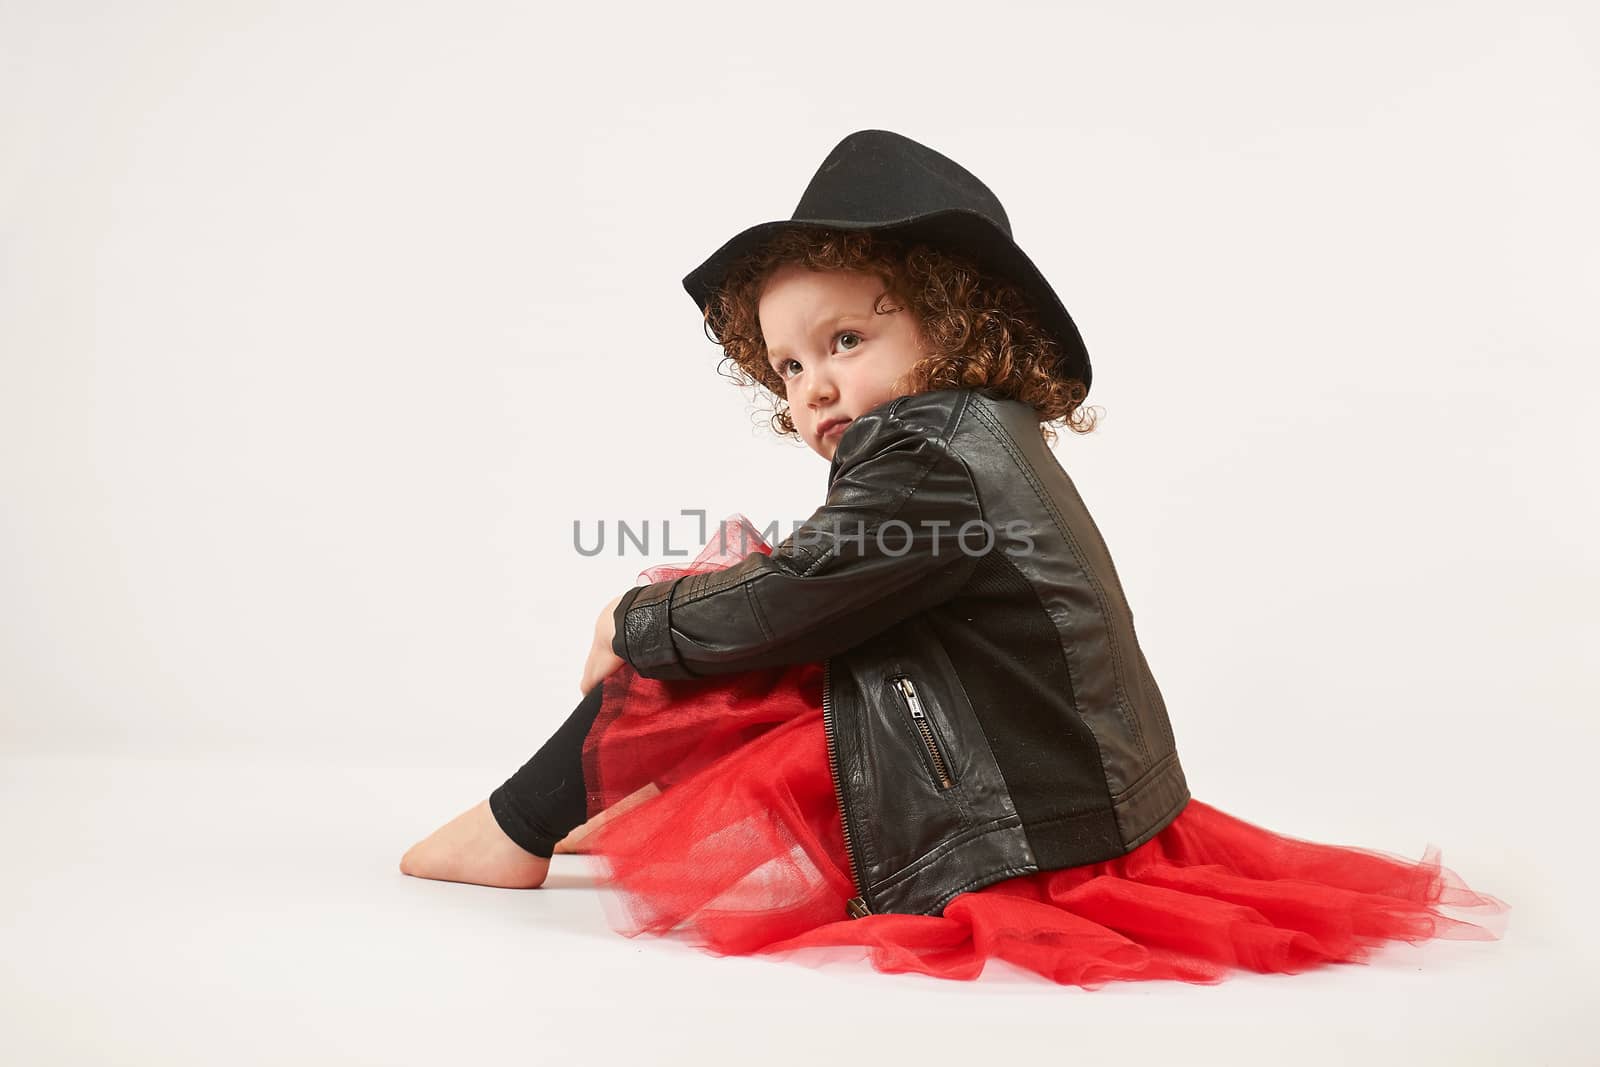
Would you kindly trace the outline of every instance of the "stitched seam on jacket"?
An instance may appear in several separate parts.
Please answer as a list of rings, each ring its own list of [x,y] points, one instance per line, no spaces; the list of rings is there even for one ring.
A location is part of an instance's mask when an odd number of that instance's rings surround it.
[[[1033,830],[1061,823],[1067,823],[1094,818],[1115,817],[1115,808],[1125,805],[1146,789],[1165,780],[1163,773],[1170,770],[1170,764],[1175,762],[1175,756],[1164,757],[1156,769],[1141,778],[1140,782],[1133,788],[1114,795],[1109,805],[1075,810],[1028,822],[1029,829]]]
[[[772,641],[773,634],[754,594],[752,586],[746,584],[745,588],[746,596],[752,614],[761,628],[764,641]]]
[[[923,914],[939,914],[957,896],[974,887],[991,884],[1015,876],[1035,873],[1040,869],[1036,863],[1028,866],[1003,868],[970,880],[938,902],[932,912]]]
[[[1130,800],[1159,781],[1162,774],[1172,762],[1176,762],[1176,752],[1174,751],[1161,758],[1144,774],[1132,784],[1119,793],[1112,795],[1113,802],[1119,804]]]
[[[1063,823],[1071,823],[1095,819],[1103,820],[1115,817],[1112,806],[1106,805],[1090,809],[1083,809],[1032,820],[1028,824],[1030,831],[1036,831],[1042,828]]]
[[[694,676],[694,672],[685,664],[677,646],[670,623],[672,606],[680,585],[687,576],[682,576],[673,580],[668,588],[668,592],[662,607],[666,624],[666,631],[664,645],[671,656],[672,665],[689,676]]]
[[[960,845],[998,830],[1022,827],[1021,815],[1013,813],[970,828],[946,839],[925,855],[888,878],[875,883],[870,888],[870,892],[875,893],[895,886],[925,870]]]
[[[1049,494],[1045,492],[1030,464],[1001,425],[979,405],[976,410],[980,418],[987,422],[1001,445],[1013,458],[1040,501],[1050,513],[1060,534],[1072,549],[1086,576],[1090,579],[1098,605],[1106,622],[1106,641],[1112,657],[1113,677],[1118,715],[1137,742],[1146,764],[1151,762],[1149,749],[1136,715],[1130,714],[1126,689],[1123,679],[1124,665],[1118,643],[1112,631],[1112,617],[1105,592],[1098,578],[1087,564],[1083,551],[1066,525]]]
[[[1020,874],[1031,874],[1043,869],[1036,863],[1032,865],[1000,868],[971,879],[958,888],[950,892],[938,902],[933,911],[923,914],[937,914],[956,896],[975,887],[993,883]],[[1168,820],[1173,810],[1180,808],[1190,800],[1187,794],[1154,821],[1152,825],[1164,828],[1163,820]],[[1146,833],[1143,841],[1128,847],[1129,852],[1161,832],[1157,829]],[[1062,820],[1051,819],[1043,823],[1029,823],[1029,827],[1045,825]],[[994,827],[985,833],[998,833],[1010,827]]]
[[[1173,813],[1182,809],[1191,801],[1192,795],[1186,788],[1183,794],[1159,816],[1152,820],[1149,828],[1125,845],[1130,851],[1139,847],[1153,838],[1170,824],[1174,817]]]

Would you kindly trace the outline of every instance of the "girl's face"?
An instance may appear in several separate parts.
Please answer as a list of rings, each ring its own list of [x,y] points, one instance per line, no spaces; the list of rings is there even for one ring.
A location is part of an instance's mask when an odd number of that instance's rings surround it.
[[[847,422],[903,394],[901,379],[925,354],[922,334],[913,314],[902,308],[881,314],[874,312],[886,288],[877,275],[850,271],[815,271],[794,262],[780,267],[763,287],[756,313],[771,365],[783,382],[794,428],[812,449],[830,462]]]

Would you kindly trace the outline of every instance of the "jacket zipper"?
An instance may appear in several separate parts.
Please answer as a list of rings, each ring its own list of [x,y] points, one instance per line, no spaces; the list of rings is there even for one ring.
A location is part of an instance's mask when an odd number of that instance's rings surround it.
[[[840,778],[835,746],[831,694],[831,660],[824,660],[823,720],[831,775],[840,812],[846,853],[852,885],[858,894],[847,902],[847,915],[851,918],[859,918],[871,914],[861,891],[857,873],[858,869],[851,830],[849,814],[846,808]]]
[[[934,766],[937,779],[940,786],[947,789],[954,784],[948,772],[948,766],[938,747],[931,723],[926,714],[911,678],[902,675],[895,678],[894,682],[906,700],[913,722],[920,734]]]

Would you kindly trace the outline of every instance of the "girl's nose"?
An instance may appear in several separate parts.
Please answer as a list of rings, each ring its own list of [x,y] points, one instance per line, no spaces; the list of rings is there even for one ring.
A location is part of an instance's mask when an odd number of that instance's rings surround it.
[[[809,369],[805,377],[805,401],[812,406],[832,403],[837,397],[835,384],[827,370],[818,367]]]

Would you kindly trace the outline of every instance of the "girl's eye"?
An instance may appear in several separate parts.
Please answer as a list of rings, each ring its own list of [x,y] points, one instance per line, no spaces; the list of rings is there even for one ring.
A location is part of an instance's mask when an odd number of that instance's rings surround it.
[[[839,347],[839,343],[846,337],[854,338],[854,343],[849,344],[842,347],[842,351],[853,351],[864,340],[859,333],[853,330],[845,330],[835,334],[833,339],[835,347]],[[785,371],[789,364],[799,365],[798,361],[791,357],[786,357],[776,365],[776,372],[780,379],[786,380],[789,376]]]

